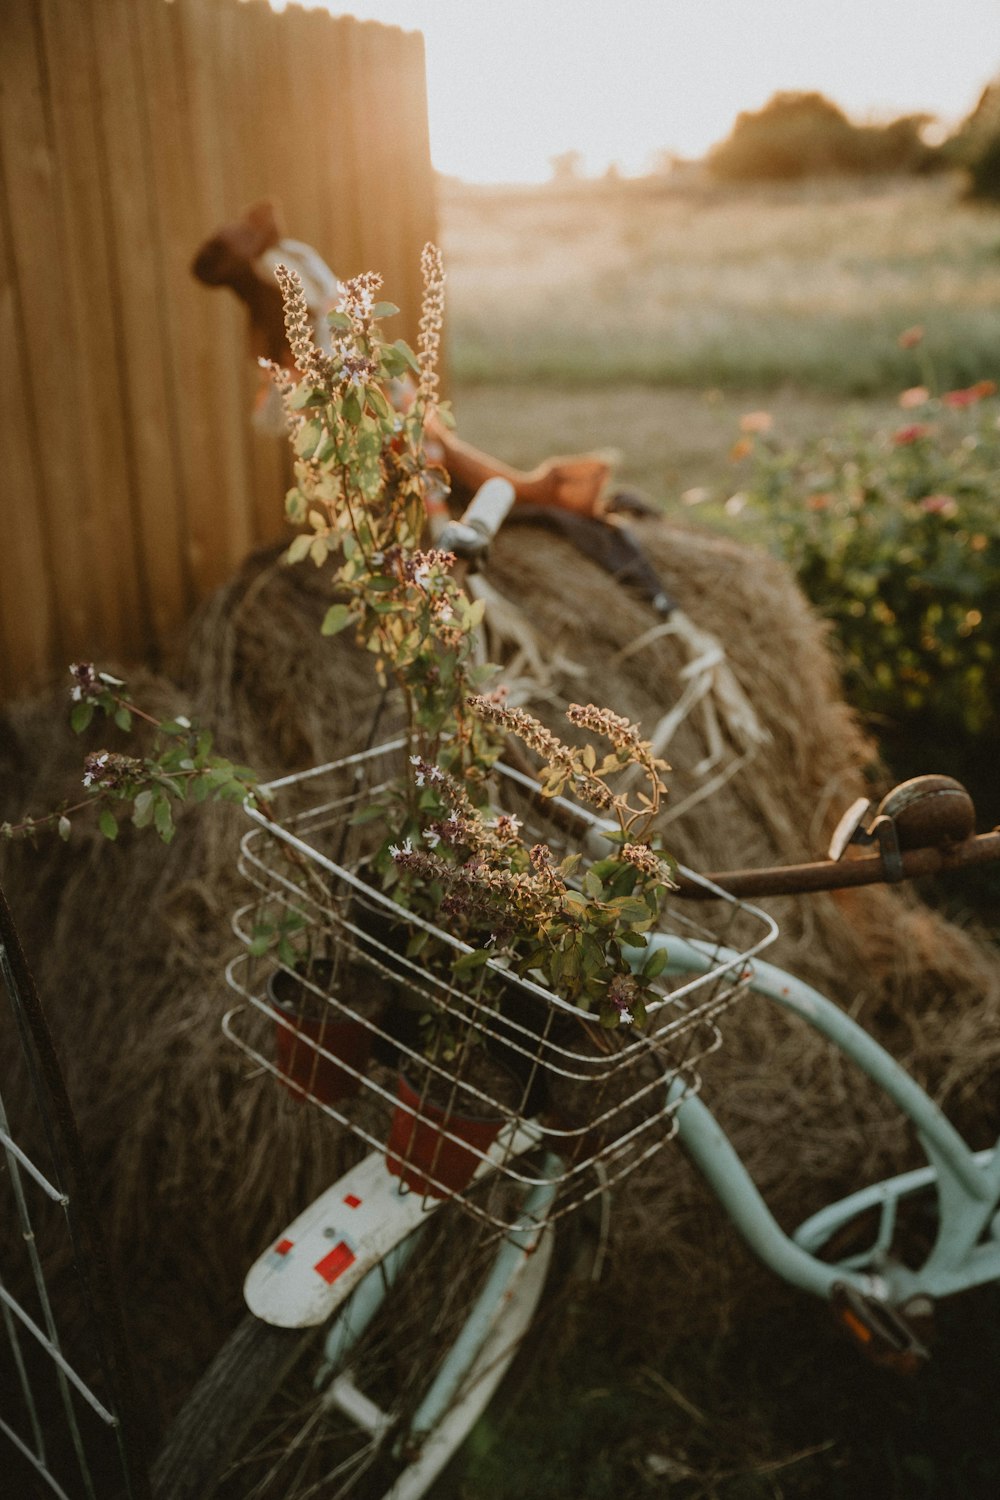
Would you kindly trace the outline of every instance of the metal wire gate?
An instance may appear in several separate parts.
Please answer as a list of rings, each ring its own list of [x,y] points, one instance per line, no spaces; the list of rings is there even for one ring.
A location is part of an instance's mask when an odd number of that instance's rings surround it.
[[[148,1476],[137,1434],[129,1366],[118,1303],[104,1252],[72,1109],[51,1037],[3,890],[0,886],[0,1006],[0,1042],[13,1119],[0,1091],[0,1222],[5,1226],[0,1243],[0,1313],[5,1337],[0,1338],[0,1437],[8,1446],[3,1466],[11,1493],[22,1497],[55,1495],[63,1500],[149,1500]]]

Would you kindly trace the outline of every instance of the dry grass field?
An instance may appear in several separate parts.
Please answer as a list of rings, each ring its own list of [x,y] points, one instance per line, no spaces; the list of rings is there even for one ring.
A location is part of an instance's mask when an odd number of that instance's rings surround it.
[[[1000,367],[1000,211],[966,204],[955,178],[841,181],[748,190],[697,184],[672,188],[652,180],[553,188],[487,189],[446,186],[441,199],[442,236],[449,276],[448,328],[452,394],[460,431],[466,438],[529,466],[549,453],[603,446],[619,451],[619,476],[668,506],[694,488],[723,498],[734,482],[727,457],[742,412],[767,407],[792,440],[822,430],[852,410],[874,426],[892,409],[899,390],[921,381],[941,390],[997,374]],[[898,334],[917,323],[927,331],[919,350],[900,349]]]

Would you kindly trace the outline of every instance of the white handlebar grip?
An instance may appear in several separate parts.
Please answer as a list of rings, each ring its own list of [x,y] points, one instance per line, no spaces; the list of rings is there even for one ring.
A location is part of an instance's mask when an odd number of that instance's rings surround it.
[[[514,503],[515,493],[513,485],[505,478],[495,477],[486,481],[477,492],[461,518],[463,524],[472,527],[490,540],[495,536]]]

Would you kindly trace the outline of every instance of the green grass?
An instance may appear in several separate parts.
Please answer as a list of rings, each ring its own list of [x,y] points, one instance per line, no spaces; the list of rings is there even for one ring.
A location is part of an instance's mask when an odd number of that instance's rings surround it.
[[[916,1376],[904,1377],[872,1366],[837,1330],[823,1307],[800,1294],[778,1287],[762,1289],[757,1309],[717,1336],[671,1340],[669,1325],[638,1331],[639,1309],[612,1303],[586,1320],[568,1357],[536,1367],[531,1388],[500,1419],[488,1416],[477,1431],[441,1500],[620,1500],[621,1496],[670,1496],[672,1500],[993,1500],[1000,1491],[1000,1441],[993,1396],[1000,1367],[999,1298],[994,1288],[942,1307],[935,1358]]]
[[[448,191],[442,202],[443,241],[449,270],[450,359],[456,386],[526,382],[576,388],[638,383],[660,386],[774,388],[789,384],[843,397],[892,392],[926,379],[928,358],[939,389],[966,384],[996,371],[1000,346],[1000,211],[961,202],[955,178],[939,178],[744,189],[666,189],[647,182],[556,193],[540,189]],[[927,329],[919,352],[899,348],[898,333],[916,323]]]

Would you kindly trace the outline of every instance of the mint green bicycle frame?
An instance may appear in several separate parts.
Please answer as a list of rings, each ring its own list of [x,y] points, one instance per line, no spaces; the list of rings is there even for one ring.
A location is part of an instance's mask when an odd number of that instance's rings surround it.
[[[914,1126],[928,1165],[860,1190],[816,1213],[789,1236],[777,1223],[727,1135],[699,1096],[687,1097],[677,1110],[678,1134],[745,1240],[765,1264],[790,1283],[825,1298],[837,1284],[845,1284],[896,1308],[918,1293],[938,1299],[1000,1278],[1000,1150],[973,1151],[919,1085],[863,1029],[821,993],[771,964],[752,960],[751,989],[792,1013],[829,1039],[885,1092]],[[891,1258],[889,1251],[898,1205],[903,1198],[933,1186],[938,1200],[938,1237],[923,1264],[914,1271]],[[841,1226],[874,1207],[880,1211],[876,1239],[869,1250],[836,1263],[820,1260],[816,1254]],[[671,972],[695,973],[728,956],[712,946],[671,937],[658,940],[667,948]],[[680,1081],[670,1085],[672,1099],[685,1091]]]

